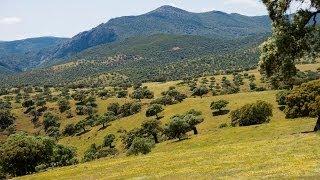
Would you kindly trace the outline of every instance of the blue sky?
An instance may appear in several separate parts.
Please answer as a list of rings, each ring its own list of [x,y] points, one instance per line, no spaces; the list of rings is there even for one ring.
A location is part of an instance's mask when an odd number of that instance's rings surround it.
[[[194,12],[202,12],[216,10],[232,13],[238,13],[246,15],[262,15],[266,14],[265,6],[258,0],[0,0],[0,40],[13,40],[27,38],[31,37],[48,36],[71,37],[82,31],[90,29],[101,23],[107,22],[111,18],[128,15],[137,15],[145,13],[164,5],[170,5]]]

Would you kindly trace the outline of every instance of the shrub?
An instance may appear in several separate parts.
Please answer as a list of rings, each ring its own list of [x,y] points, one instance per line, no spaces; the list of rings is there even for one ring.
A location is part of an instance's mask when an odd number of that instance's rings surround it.
[[[223,123],[219,125],[219,128],[223,128],[228,127],[228,124],[227,123]]]
[[[161,105],[157,104],[155,104],[151,105],[147,110],[146,113],[146,117],[156,116],[157,119],[159,119],[159,118],[158,114],[164,110]]]
[[[66,135],[71,136],[75,134],[76,133],[76,129],[74,124],[67,124],[63,131],[63,135]]]
[[[36,171],[36,167],[41,165],[44,167],[52,167],[68,165],[73,164],[77,162],[75,158],[75,151],[69,148],[65,147],[61,145],[57,145],[55,141],[49,138],[45,137],[40,137],[30,136],[25,133],[18,133],[12,135],[8,137],[5,141],[0,147],[0,166],[5,173],[15,176],[19,176],[31,173]]]
[[[258,102],[252,104],[248,104],[242,107],[241,108],[231,112],[231,125],[234,126],[247,126],[265,123],[268,123],[272,114],[272,105],[266,102],[262,101],[256,101]]]
[[[127,153],[128,155],[132,155],[147,154],[149,153],[154,145],[150,139],[143,138],[137,137],[135,137]]]
[[[113,134],[109,134],[104,137],[104,141],[103,145],[106,147],[114,148],[112,147],[114,147],[113,144],[115,139],[115,135]]]
[[[0,111],[0,130],[3,130],[7,128],[13,124],[15,120],[15,116],[14,118],[13,114],[11,114],[10,110],[2,109]]]
[[[226,108],[229,103],[228,101],[224,100],[218,100],[220,101],[212,102],[210,106],[210,107],[212,110],[216,110],[220,112],[222,109]]]
[[[286,97],[285,101],[286,107],[284,111],[286,115],[287,118],[308,117],[308,116],[312,117],[316,117],[320,114],[320,110],[319,103],[317,99],[320,99],[320,80],[316,80],[318,81],[312,81],[301,85],[301,86],[297,87],[290,92]]]
[[[117,149],[113,148],[109,148],[101,146],[97,146],[96,144],[92,144],[86,151],[82,160],[84,162],[88,162],[97,159],[105,157],[112,156],[116,155],[118,153]]]

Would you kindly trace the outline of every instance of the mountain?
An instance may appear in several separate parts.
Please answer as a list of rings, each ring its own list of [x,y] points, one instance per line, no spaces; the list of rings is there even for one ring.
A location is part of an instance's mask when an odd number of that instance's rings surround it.
[[[229,14],[222,12],[214,11],[203,13],[194,13],[173,7],[169,6],[163,6],[155,10],[145,14],[137,16],[129,16],[112,19],[107,22],[87,31],[80,33],[59,46],[52,55],[47,57],[48,61],[54,59],[67,58],[86,49],[99,45],[123,40],[130,37],[141,36],[147,36],[155,34],[193,35],[218,38],[223,38],[232,39],[245,36],[269,32],[271,31],[271,23],[268,16],[259,16],[253,17],[236,14]]]
[[[18,86],[23,84],[38,85],[50,85],[54,86],[67,85],[78,85],[83,84],[87,86],[98,86],[119,85],[127,83],[133,83],[141,81],[145,82],[149,81],[170,80],[176,80],[188,77],[194,77],[206,74],[214,74],[220,71],[230,71],[248,69],[256,67],[258,60],[258,53],[257,49],[258,45],[264,41],[269,34],[263,34],[255,35],[229,40],[218,38],[209,38],[201,36],[159,34],[155,35],[128,38],[122,41],[105,44],[93,47],[76,54],[70,60],[61,62],[54,66],[38,69],[18,74],[0,79],[1,84],[11,86]]]
[[[63,38],[49,37],[41,37],[39,38],[33,38],[21,40],[6,42],[0,42],[0,66],[10,71],[17,72],[23,71],[27,69],[32,68],[40,64],[45,56],[51,53],[51,49],[62,43],[67,39]]]

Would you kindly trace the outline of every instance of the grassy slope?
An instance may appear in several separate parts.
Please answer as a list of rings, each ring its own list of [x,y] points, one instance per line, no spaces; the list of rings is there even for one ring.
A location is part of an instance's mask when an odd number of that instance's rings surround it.
[[[197,136],[191,135],[190,139],[179,142],[169,141],[157,145],[151,153],[145,156],[129,157],[122,155],[118,157],[110,159],[107,158],[92,162],[53,170],[43,173],[30,176],[22,177],[22,179],[92,179],[103,178],[108,179],[112,178],[147,177],[161,177],[172,178],[176,176],[183,177],[201,176],[209,178],[210,176],[221,177],[248,177],[267,176],[271,177],[288,176],[308,176],[316,175],[319,171],[320,149],[314,148],[320,140],[320,136],[312,133],[306,134],[300,132],[312,130],[315,122],[311,119],[286,120],[282,112],[276,108],[275,95],[274,91],[259,93],[244,93],[233,95],[199,98],[191,98],[180,104],[167,107],[164,112],[165,118],[161,121],[166,122],[170,116],[178,113],[182,113],[191,108],[201,110],[204,114],[205,122],[199,126],[200,134]],[[226,115],[219,117],[213,117],[210,115],[211,111],[208,107],[211,101],[222,98],[231,101],[229,108],[234,109],[248,103],[258,100],[265,100],[274,104],[274,116],[269,124],[247,127],[242,127],[218,129],[217,126],[223,122],[229,122],[229,117]],[[138,126],[143,118],[142,113],[135,116],[117,121],[101,133],[98,133],[94,130],[80,137],[65,139],[61,142],[64,144],[73,145],[88,144],[101,140],[104,134],[115,131],[119,127],[131,127]],[[89,139],[88,136],[95,137]]]
[[[93,162],[54,170],[30,176],[22,177],[29,179],[54,179],[58,178],[65,179],[78,178],[82,179],[93,178],[107,178],[150,177],[197,176],[245,176],[293,176],[316,175],[320,167],[316,165],[320,158],[318,150],[313,147],[319,141],[320,137],[315,134],[304,134],[300,132],[312,130],[315,122],[311,119],[286,120],[283,113],[276,108],[275,91],[263,92],[243,93],[232,95],[198,98],[189,98],[180,104],[166,107],[162,115],[166,116],[162,119],[163,125],[169,120],[170,116],[181,113],[193,108],[203,112],[206,121],[199,126],[200,134],[182,142],[175,142],[171,141],[160,143],[148,156],[127,157],[123,154],[115,158],[98,160]],[[247,103],[263,100],[273,103],[274,107],[274,116],[270,124],[240,128],[229,128],[219,129],[218,125],[225,122],[229,123],[230,119],[228,115],[213,118],[209,106],[212,100],[225,99],[230,101],[229,109],[233,110]],[[146,106],[141,113],[113,122],[111,126],[101,131],[96,127],[81,136],[63,138],[60,142],[65,145],[77,147],[79,157],[83,156],[84,151],[93,143],[101,144],[104,136],[109,133],[115,133],[119,137],[118,129],[124,129],[129,130],[135,127],[139,127],[142,121],[146,119],[144,115]],[[170,82],[166,83],[150,83],[146,84],[158,97],[163,90],[179,82]],[[32,130],[32,125],[27,117],[16,108],[16,112],[19,116],[17,126]],[[105,112],[107,104],[114,102],[122,102],[131,100],[111,98],[107,100],[98,100],[98,114]],[[62,128],[69,122],[76,122],[85,117],[77,117],[61,121]],[[319,66],[318,64],[313,66],[307,65],[298,66],[302,71]],[[120,140],[117,141],[117,148],[123,150]],[[185,92],[189,89],[182,85],[179,90]],[[255,76],[259,79],[258,71],[251,71]],[[55,104],[49,104],[50,108],[56,109]]]

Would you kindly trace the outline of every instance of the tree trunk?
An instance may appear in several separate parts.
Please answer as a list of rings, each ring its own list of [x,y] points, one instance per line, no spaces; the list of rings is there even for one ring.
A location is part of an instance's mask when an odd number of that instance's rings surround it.
[[[153,134],[154,139],[155,143],[159,143],[158,139],[157,134]]]
[[[320,130],[320,116],[319,114],[315,127],[314,128],[314,132],[316,132]]]
[[[191,128],[193,129],[195,135],[199,134],[198,133],[197,128],[195,127]]]

